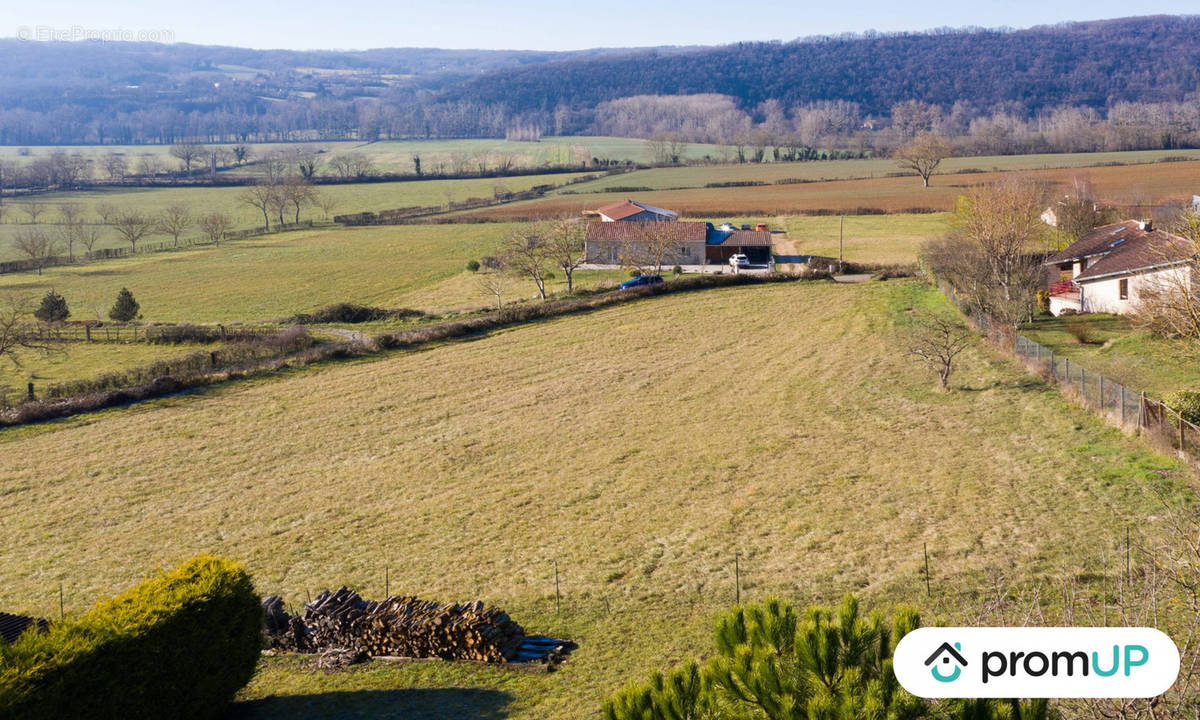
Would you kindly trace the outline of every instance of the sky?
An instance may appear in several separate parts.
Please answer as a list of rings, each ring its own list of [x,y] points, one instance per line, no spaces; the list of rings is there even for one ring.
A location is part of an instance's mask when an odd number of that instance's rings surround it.
[[[0,0],[0,35],[35,40],[69,40],[84,37],[227,45],[265,49],[361,49],[383,47],[424,47],[555,50],[666,45],[708,45],[751,40],[790,40],[800,37],[848,32],[924,30],[942,27],[1025,27],[1071,21],[1155,14],[1200,14],[1197,0],[1086,1],[1020,0],[965,2],[958,0],[823,0],[699,0],[664,2],[626,0],[580,3],[567,0],[454,0],[415,2],[411,0],[203,0],[199,2],[182,0]]]

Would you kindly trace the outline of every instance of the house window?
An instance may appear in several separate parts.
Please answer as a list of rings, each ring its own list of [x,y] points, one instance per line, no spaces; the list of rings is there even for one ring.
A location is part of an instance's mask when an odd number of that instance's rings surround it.
[[[1119,300],[1128,300],[1129,294],[1128,289],[1128,279],[1120,279],[1118,287],[1119,291]]]

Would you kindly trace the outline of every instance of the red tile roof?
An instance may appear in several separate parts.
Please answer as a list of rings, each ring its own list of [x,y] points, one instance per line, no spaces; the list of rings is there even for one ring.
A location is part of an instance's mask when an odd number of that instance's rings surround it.
[[[599,208],[596,212],[617,221],[645,212],[650,212],[655,214],[666,215],[670,217],[677,217],[677,213],[627,199],[622,201]]]
[[[705,243],[707,228],[704,222],[673,222],[662,221],[645,223],[637,222],[624,223],[614,222],[589,222],[586,232],[586,241],[635,241],[645,239],[650,232],[666,232],[671,234],[673,240],[682,243]]]

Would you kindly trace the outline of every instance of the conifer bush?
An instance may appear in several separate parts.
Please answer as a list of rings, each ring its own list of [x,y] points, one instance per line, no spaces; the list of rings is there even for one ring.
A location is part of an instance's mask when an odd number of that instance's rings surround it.
[[[172,571],[151,579],[116,597],[100,602],[82,617],[53,623],[46,634],[27,633],[11,645],[0,645],[0,720],[46,720],[85,717],[89,720],[124,720],[128,718],[154,718],[164,720],[214,720],[220,717],[238,690],[251,679],[261,648],[262,608],[249,576],[240,565],[214,556],[200,556]]]

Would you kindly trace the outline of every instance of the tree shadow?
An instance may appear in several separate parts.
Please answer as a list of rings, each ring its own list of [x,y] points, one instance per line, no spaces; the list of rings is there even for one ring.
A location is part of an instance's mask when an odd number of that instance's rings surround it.
[[[1011,380],[996,380],[978,385],[966,385],[952,386],[954,390],[973,393],[982,392],[989,390],[1006,388],[1018,390],[1025,393],[1046,391],[1050,386],[1046,380],[1035,377],[1023,377]]]
[[[509,693],[491,689],[469,688],[437,688],[433,689],[361,690],[318,693],[309,695],[278,696],[236,703],[225,713],[223,720],[279,720],[297,718],[308,720],[350,720],[355,718],[386,720],[501,720],[507,716],[506,708],[514,697]]]

